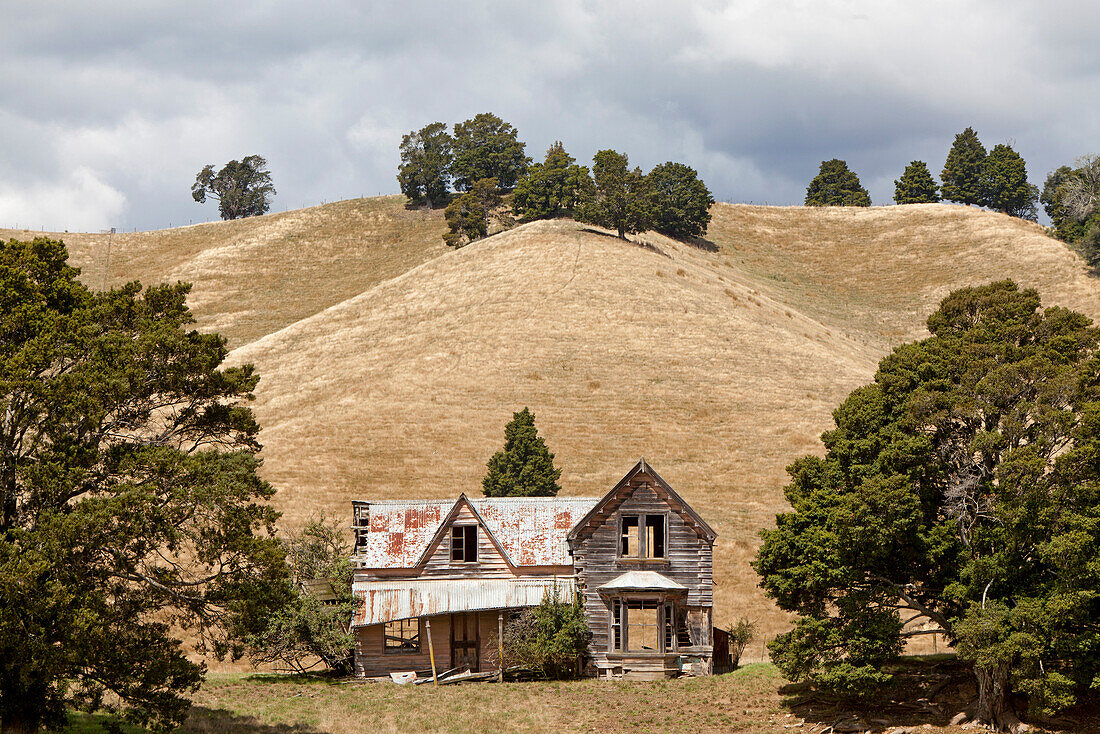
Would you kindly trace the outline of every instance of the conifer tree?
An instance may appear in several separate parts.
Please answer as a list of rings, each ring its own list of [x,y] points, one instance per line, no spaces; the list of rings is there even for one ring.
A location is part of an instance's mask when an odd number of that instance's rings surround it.
[[[625,239],[625,234],[645,231],[653,225],[654,209],[654,196],[649,180],[644,176],[639,168],[629,169],[628,157],[613,150],[601,150],[594,157],[593,173],[594,181],[594,191],[583,203],[577,213],[579,220],[614,229],[620,238]]]
[[[588,168],[576,164],[574,158],[566,152],[561,142],[555,142],[547,151],[544,163],[532,164],[516,185],[513,195],[512,205],[515,216],[525,222],[541,219],[572,216],[579,202],[593,194],[593,184]]]
[[[483,494],[489,497],[520,496],[556,496],[562,487],[557,483],[562,471],[553,466],[554,454],[548,450],[543,438],[538,435],[533,414],[526,407],[521,411],[513,414],[513,419],[505,426],[505,446],[488,460],[488,473],[483,480]]]
[[[806,206],[870,206],[871,202],[868,192],[861,184],[857,174],[850,170],[845,161],[837,159],[822,162],[818,175],[812,180],[807,189],[805,201]]]
[[[711,219],[710,208],[714,203],[713,196],[694,169],[684,164],[670,161],[655,167],[647,177],[653,190],[654,214],[653,228],[657,231],[672,237],[680,238],[704,235]]]
[[[941,176],[941,194],[944,199],[969,205],[984,205],[983,174],[986,151],[972,128],[968,127],[957,135],[947,157]]]
[[[895,181],[895,202],[899,204],[932,203],[940,201],[938,187],[924,161],[914,160],[906,167],[900,179]]]
[[[982,182],[984,205],[990,208],[1010,215],[1032,220],[1036,219],[1037,211],[1038,188],[1028,182],[1025,163],[1021,156],[1008,144],[998,144],[990,152],[983,165],[983,177]]]

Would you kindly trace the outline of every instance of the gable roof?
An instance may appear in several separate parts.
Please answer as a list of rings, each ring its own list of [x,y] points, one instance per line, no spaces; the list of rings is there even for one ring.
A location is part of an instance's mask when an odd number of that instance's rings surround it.
[[[641,473],[652,479],[656,490],[665,496],[666,502],[685,519],[688,524],[702,537],[713,543],[717,534],[688,504],[652,467],[648,465],[643,457],[607,494],[597,502],[569,533],[568,540],[572,542],[591,533],[598,524],[592,522],[604,514],[610,514],[622,501],[618,496],[619,492]]]
[[[426,560],[428,551],[440,540],[463,505],[470,508],[506,561],[515,566],[547,566],[572,564],[565,538],[578,519],[594,506],[599,497],[548,497],[470,498],[463,494],[456,500],[400,500],[357,502],[357,514],[367,521],[367,532],[356,549],[355,561],[362,568],[384,569],[415,568]]]

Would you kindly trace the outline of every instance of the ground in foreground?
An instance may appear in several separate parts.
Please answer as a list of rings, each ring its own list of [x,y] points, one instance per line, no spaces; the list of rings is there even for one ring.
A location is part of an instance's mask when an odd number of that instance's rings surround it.
[[[970,680],[957,665],[939,660],[913,660],[904,665],[895,691],[868,707],[844,707],[786,682],[771,664],[753,664],[722,676],[654,682],[614,682],[587,680],[568,682],[466,684],[462,686],[398,686],[388,682],[363,682],[263,675],[212,675],[196,696],[192,713],[181,731],[199,734],[348,734],[362,732],[635,732],[732,732],[770,733],[872,730],[878,732],[904,731],[934,734],[969,731],[946,723],[972,693]],[[1047,724],[1063,731],[1100,733],[1093,713],[1079,713]],[[101,716],[76,718],[69,734],[100,731]]]

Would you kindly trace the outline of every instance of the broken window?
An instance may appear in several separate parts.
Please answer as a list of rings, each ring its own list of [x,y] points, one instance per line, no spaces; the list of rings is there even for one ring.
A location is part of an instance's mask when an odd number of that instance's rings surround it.
[[[620,539],[619,556],[626,558],[667,558],[666,545],[666,516],[662,514],[651,514],[649,515],[623,515],[620,521]]]
[[[419,619],[415,618],[387,622],[384,626],[384,653],[420,653],[420,646]]]
[[[627,643],[629,652],[659,652],[660,632],[658,621],[658,614],[659,604],[656,600],[627,601]]]
[[[611,651],[622,651],[622,603],[617,599],[612,601],[611,621],[612,637],[612,641]]]
[[[477,562],[477,525],[472,525],[452,526],[451,551],[451,561],[456,562],[473,563]]]

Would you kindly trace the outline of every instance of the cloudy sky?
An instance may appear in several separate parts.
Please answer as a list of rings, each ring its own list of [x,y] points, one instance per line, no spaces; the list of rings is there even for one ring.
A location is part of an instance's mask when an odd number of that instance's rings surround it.
[[[923,159],[938,174],[955,133],[971,124],[987,147],[1011,141],[1026,160],[1031,180],[1041,186],[1048,170],[1100,148],[1100,4],[1090,0],[815,1],[671,2],[379,2],[316,0],[308,2],[31,2],[0,0],[0,226],[79,230],[158,228],[217,217],[216,205],[193,203],[189,190],[200,167],[255,153],[267,157],[277,190],[274,210],[366,195],[395,192],[400,135],[435,120],[453,123],[489,110],[514,124],[536,160],[556,138],[585,163],[598,148],[614,147],[645,169],[669,159],[695,166],[719,200],[799,203],[821,160],[840,156],[858,172],[876,204],[890,203],[894,180],[912,159]]]

